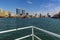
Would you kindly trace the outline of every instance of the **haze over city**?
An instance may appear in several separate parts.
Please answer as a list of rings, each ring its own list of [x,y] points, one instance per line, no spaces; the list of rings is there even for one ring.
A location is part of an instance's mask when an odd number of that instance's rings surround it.
[[[46,15],[48,13],[51,15],[53,15],[58,12],[60,11],[60,7],[59,3],[60,5],[60,0],[0,0],[0,8],[4,10],[11,11],[13,15],[13,13],[17,13],[15,12],[16,8],[20,8],[25,10],[25,11],[30,13],[31,14],[35,14],[35,13],[39,14],[40,13],[44,15]]]

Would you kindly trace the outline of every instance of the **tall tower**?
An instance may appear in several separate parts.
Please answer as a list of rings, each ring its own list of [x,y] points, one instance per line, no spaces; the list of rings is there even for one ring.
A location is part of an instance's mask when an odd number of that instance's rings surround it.
[[[22,10],[22,15],[26,14],[25,13],[25,10]]]
[[[21,13],[21,9],[19,8],[16,9],[16,14],[20,14]]]
[[[4,16],[3,10],[1,8],[0,11],[0,17]]]
[[[0,9],[0,13],[3,13],[3,11],[4,10]]]

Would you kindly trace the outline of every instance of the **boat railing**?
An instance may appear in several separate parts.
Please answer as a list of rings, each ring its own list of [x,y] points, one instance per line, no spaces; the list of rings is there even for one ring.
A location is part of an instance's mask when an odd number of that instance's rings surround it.
[[[29,27],[25,27],[13,29],[10,30],[0,31],[0,34],[2,34],[15,31],[21,30],[25,29],[32,28],[31,32],[33,32],[31,34],[26,36],[15,39],[13,40],[19,40],[24,39],[28,37],[32,37],[32,40],[34,40],[36,37],[38,40],[42,40],[42,39],[35,35],[34,30],[35,29],[39,30],[40,31],[44,32],[50,35],[54,36],[58,38],[60,38],[60,35],[49,31],[43,29],[33,26],[27,26]]]

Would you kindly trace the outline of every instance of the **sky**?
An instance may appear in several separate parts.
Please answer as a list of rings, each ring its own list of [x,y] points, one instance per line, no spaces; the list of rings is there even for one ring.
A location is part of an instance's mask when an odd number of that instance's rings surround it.
[[[0,8],[7,11],[12,11],[10,12],[15,13],[16,12],[16,8],[20,8],[26,11],[27,12],[29,12],[31,14],[37,14],[35,13],[39,14],[40,14],[40,13],[44,15],[48,13],[51,13],[49,14],[53,15],[59,12],[60,10],[60,0],[0,0]]]

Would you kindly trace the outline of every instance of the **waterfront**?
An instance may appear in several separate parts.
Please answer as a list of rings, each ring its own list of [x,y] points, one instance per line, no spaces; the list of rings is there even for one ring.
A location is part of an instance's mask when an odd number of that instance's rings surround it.
[[[28,26],[36,26],[43,29],[50,31],[55,33],[60,34],[60,19],[56,19],[48,18],[24,18],[26,19],[18,18],[0,18],[0,31],[12,29],[17,28]],[[18,38],[25,35],[30,34],[31,34],[31,29],[28,29],[19,31],[11,32],[4,34],[0,34],[0,40],[12,40],[16,38]],[[37,30],[35,30],[35,34],[44,40],[59,40],[59,39],[45,33],[41,32]],[[32,40],[28,38],[27,40]],[[25,38],[24,40],[26,40]]]

